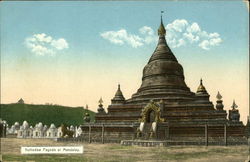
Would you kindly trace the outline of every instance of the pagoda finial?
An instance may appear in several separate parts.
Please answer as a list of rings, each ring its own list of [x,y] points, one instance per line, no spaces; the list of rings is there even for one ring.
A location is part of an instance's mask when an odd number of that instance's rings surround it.
[[[163,16],[164,11],[161,11],[161,23],[163,23],[162,18],[162,14]]]
[[[102,96],[99,101],[98,100],[99,104],[98,106],[99,106],[97,110],[99,114],[100,113],[103,114],[104,113],[105,115],[105,111],[103,107],[103,106],[102,102],[103,104]]]
[[[233,103],[231,107],[233,110],[237,110],[235,109],[239,106],[238,105],[237,106],[234,99],[233,102]]]
[[[220,99],[222,99],[222,97],[220,93],[219,94],[219,90],[216,96],[217,100],[216,102],[217,102],[216,106],[217,110],[223,110],[224,106],[222,102],[224,102]]]
[[[123,102],[125,101],[125,99],[120,88],[120,84],[118,84],[118,88],[113,99],[111,100],[112,102],[113,103],[122,101],[120,102]]]
[[[160,26],[158,30],[158,35],[161,36],[165,36],[166,32],[163,22],[162,17],[162,13],[163,15],[164,11],[161,11],[161,22]]]
[[[217,99],[220,100],[222,99],[222,97],[220,93],[219,94],[219,90],[216,96]]]
[[[207,93],[206,89],[203,85],[203,81],[201,77],[200,82],[200,84],[197,90],[197,93]]]
[[[101,97],[99,101],[98,101],[101,106],[103,102],[102,97]]]

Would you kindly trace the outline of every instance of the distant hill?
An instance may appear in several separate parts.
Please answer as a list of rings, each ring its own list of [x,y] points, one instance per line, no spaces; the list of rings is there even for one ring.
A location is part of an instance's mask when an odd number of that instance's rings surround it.
[[[41,122],[49,126],[53,122],[56,126],[60,126],[62,122],[68,125],[79,125],[83,123],[83,118],[86,111],[90,114],[92,122],[94,119],[95,113],[89,110],[83,109],[83,107],[71,107],[55,105],[43,105],[23,104],[1,104],[0,113],[0,117],[4,120],[6,120],[10,127],[12,125],[17,121],[21,124],[25,119],[30,125],[34,126],[36,123]]]

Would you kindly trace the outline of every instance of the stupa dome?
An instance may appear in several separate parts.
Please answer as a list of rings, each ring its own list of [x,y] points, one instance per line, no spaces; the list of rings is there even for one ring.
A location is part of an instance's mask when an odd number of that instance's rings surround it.
[[[157,100],[166,99],[176,101],[180,99],[186,99],[191,100],[194,95],[187,86],[185,82],[185,79],[182,65],[178,63],[176,58],[171,50],[167,44],[165,37],[166,31],[162,21],[158,30],[159,39],[157,46],[144,69],[143,70],[142,83],[136,94],[134,94],[129,102],[137,101],[142,100],[147,101],[152,99],[152,98]]]
[[[53,123],[50,125],[50,129],[55,129],[56,128],[54,124]]]

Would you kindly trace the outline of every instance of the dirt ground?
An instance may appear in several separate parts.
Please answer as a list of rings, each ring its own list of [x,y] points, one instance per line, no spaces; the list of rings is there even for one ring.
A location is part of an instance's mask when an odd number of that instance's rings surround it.
[[[122,146],[119,144],[112,144],[86,143],[58,142],[48,139],[28,139],[6,138],[1,138],[1,153],[3,162],[12,161],[27,161],[31,162],[36,161],[56,161],[105,161],[139,161],[143,162],[152,161],[188,162],[248,162],[249,154],[249,147],[245,145],[237,146],[194,146],[180,146],[158,147],[151,147],[129,146]],[[72,146],[75,145],[84,145],[84,153],[79,155],[21,155],[20,150],[21,146]]]

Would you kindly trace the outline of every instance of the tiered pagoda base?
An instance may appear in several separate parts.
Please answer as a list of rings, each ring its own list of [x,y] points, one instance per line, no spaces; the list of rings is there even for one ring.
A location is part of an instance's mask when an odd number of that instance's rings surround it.
[[[246,132],[243,123],[239,120],[240,116],[237,106],[234,101],[232,108],[229,113],[229,120],[227,117],[227,113],[223,108],[222,96],[218,93],[217,95],[216,108],[209,99],[209,95],[201,80],[196,93],[190,91],[185,82],[183,66],[179,64],[176,58],[167,44],[165,37],[166,31],[162,21],[158,30],[159,40],[156,48],[143,70],[142,83],[140,87],[137,91],[131,98],[126,100],[123,95],[119,84],[115,97],[111,100],[111,104],[107,109],[107,114],[104,110],[101,99],[98,111],[95,117],[95,123],[87,123],[81,126],[83,133],[82,137],[93,141],[95,140],[100,141],[111,140],[115,141],[140,139],[145,140],[155,139],[156,140],[164,140],[180,138],[194,138],[207,136],[208,138],[215,137],[224,137],[225,135],[231,137],[244,137]]]

